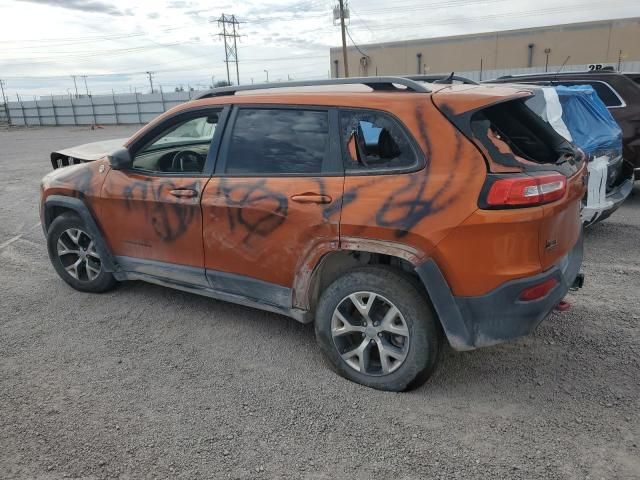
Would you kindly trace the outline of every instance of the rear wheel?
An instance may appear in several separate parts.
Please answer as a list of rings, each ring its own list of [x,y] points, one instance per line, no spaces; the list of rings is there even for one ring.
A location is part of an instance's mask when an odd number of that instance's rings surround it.
[[[102,259],[96,249],[95,240],[79,217],[71,213],[66,213],[56,217],[48,229],[47,240],[49,257],[58,275],[66,282],[74,288],[81,291],[98,293],[111,289],[117,283],[111,272],[104,271]]]
[[[425,382],[433,372],[438,361],[442,340],[441,330],[424,295],[410,278],[393,269],[377,266],[369,266],[352,270],[334,281],[322,294],[317,307],[315,325],[317,339],[326,357],[339,374],[352,381],[381,390],[401,391],[416,387]]]

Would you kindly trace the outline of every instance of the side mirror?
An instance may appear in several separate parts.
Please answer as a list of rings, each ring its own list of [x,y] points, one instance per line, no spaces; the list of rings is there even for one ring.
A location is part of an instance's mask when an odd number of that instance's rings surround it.
[[[125,169],[131,166],[132,160],[130,153],[127,148],[122,148],[117,150],[108,156],[112,169],[117,170]]]

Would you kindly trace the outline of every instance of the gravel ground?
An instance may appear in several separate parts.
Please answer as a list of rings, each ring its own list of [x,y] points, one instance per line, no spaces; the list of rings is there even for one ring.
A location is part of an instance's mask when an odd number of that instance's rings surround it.
[[[74,291],[58,278],[48,260],[38,217],[39,179],[51,169],[48,158],[52,149],[131,134],[133,126],[98,130],[57,128],[0,131],[0,288],[0,478],[50,479],[65,478],[374,478],[640,478],[640,310],[637,305],[640,288],[640,188],[613,217],[590,230],[586,237],[585,288],[571,296],[572,310],[551,316],[532,336],[510,343],[466,353],[446,352],[441,367],[423,388],[404,394],[381,393],[349,382],[329,371],[314,340],[313,329],[287,318],[142,283],[127,283],[109,294],[91,295]]]

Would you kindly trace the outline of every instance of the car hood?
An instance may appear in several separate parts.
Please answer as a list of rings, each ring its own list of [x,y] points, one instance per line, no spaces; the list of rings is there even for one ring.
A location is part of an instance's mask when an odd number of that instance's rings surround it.
[[[51,157],[52,164],[54,169],[74,164],[94,161],[103,158],[116,150],[120,149],[126,142],[129,138],[118,138],[118,139],[98,141],[64,149],[52,152]]]

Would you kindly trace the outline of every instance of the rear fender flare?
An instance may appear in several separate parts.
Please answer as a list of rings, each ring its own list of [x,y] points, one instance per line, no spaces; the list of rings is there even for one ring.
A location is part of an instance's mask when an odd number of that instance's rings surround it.
[[[319,273],[330,254],[340,252],[352,252],[377,253],[399,258],[409,263],[414,267],[419,264],[419,259],[424,257],[424,252],[410,246],[397,242],[356,237],[342,236],[338,247],[338,242],[325,242],[316,246],[311,254],[304,256],[304,260],[297,266],[297,273],[294,280],[293,289],[293,307],[308,310],[312,308],[312,287]]]

